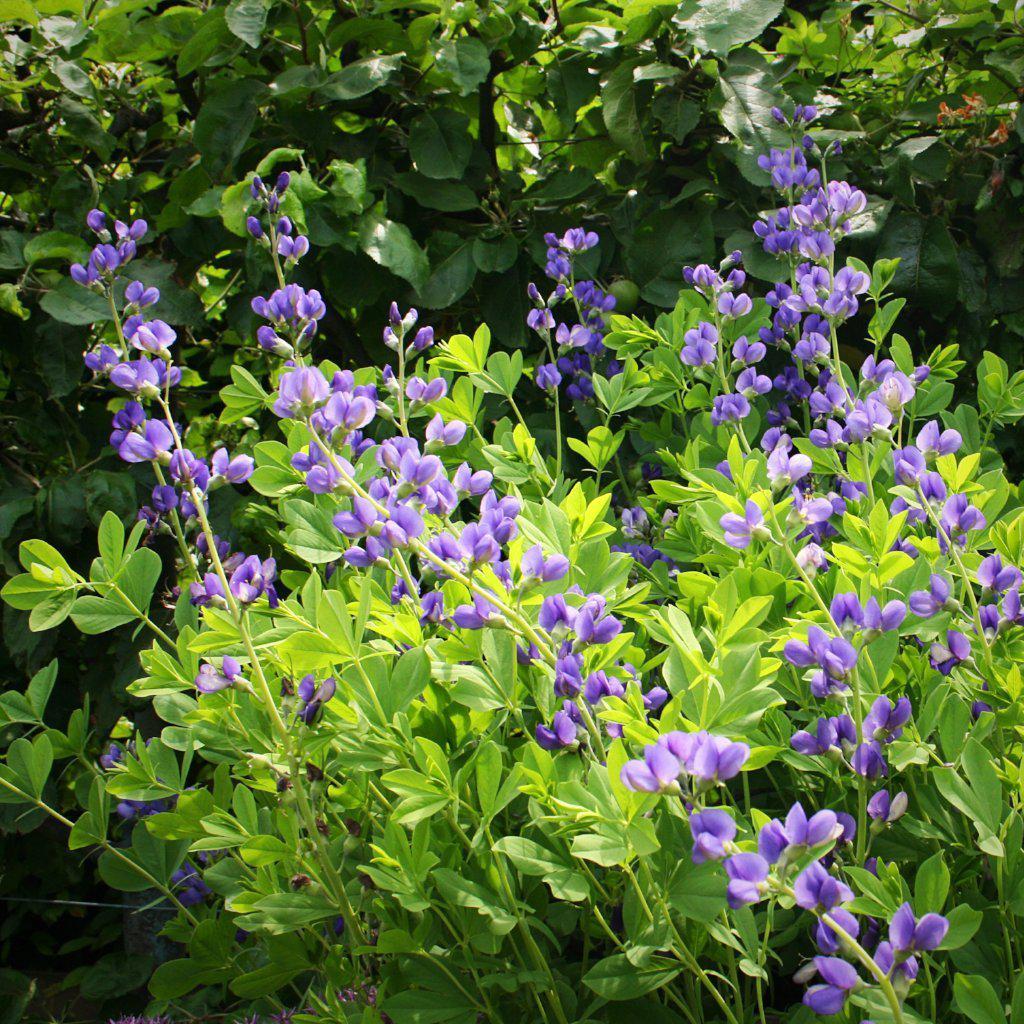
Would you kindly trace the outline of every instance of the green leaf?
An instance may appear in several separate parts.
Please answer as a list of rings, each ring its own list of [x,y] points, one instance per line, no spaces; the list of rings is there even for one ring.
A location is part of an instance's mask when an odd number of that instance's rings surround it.
[[[783,0],[684,0],[672,21],[687,32],[697,49],[723,56],[736,47],[756,38],[781,14],[784,6]]]
[[[28,320],[31,314],[28,308],[22,303],[18,286],[11,282],[4,282],[0,287],[0,310],[9,314],[21,320]]]
[[[239,79],[211,92],[204,102],[195,121],[193,132],[193,143],[201,155],[204,166],[215,180],[232,167],[247,145],[257,114],[258,100],[265,92],[265,86],[254,79]]]
[[[61,231],[49,231],[29,238],[24,245],[23,255],[26,263],[31,264],[51,260],[58,260],[63,262],[84,260],[88,255],[89,249],[80,237]]]
[[[742,172],[747,179],[759,185],[766,181],[767,176],[757,165],[757,156],[776,145],[788,144],[771,115],[771,107],[776,104],[778,96],[775,84],[770,77],[763,60],[744,51],[733,56],[720,76],[715,98],[722,124],[740,144],[737,161]]]
[[[430,665],[426,651],[422,648],[415,648],[403,653],[392,669],[388,687],[379,697],[389,719],[393,718],[395,714],[406,710],[415,698],[421,695],[430,680]]]
[[[401,66],[402,54],[391,54],[372,57],[354,62],[329,77],[326,83],[315,91],[317,95],[326,100],[347,101],[357,99],[372,92],[386,84]]]
[[[957,1009],[976,1024],[1006,1024],[1006,1014],[1001,1000],[988,980],[980,975],[957,974],[954,980],[954,999]]]
[[[417,170],[428,178],[441,179],[460,178],[464,174],[472,152],[472,141],[469,131],[469,122],[465,116],[453,110],[440,109],[425,111],[416,116],[410,124],[409,151]]]
[[[463,297],[472,285],[477,272],[472,243],[467,241],[448,256],[432,270],[430,276],[418,293],[419,304],[429,309],[445,309]]]
[[[935,315],[941,316],[955,305],[960,282],[960,270],[956,246],[946,226],[939,217],[905,213],[889,218],[881,237],[877,255],[882,258],[899,258],[900,262],[892,281],[892,288],[897,292],[910,297],[918,305],[931,309]]]
[[[972,939],[980,927],[983,917],[981,912],[965,904],[958,904],[946,915],[950,926],[946,936],[938,948],[945,950],[959,949]]]
[[[33,741],[23,738],[19,738],[12,742],[7,752],[7,764],[13,773],[19,787],[30,796],[39,799],[46,783],[53,763],[53,749],[46,734],[41,734]]]
[[[646,104],[641,101],[641,91],[634,81],[634,70],[638,63],[634,61],[618,65],[609,75],[602,88],[602,116],[609,135],[616,144],[622,147],[633,160],[639,162],[648,159],[647,132],[643,124],[641,112]]]
[[[695,865],[688,858],[681,861],[672,876],[668,886],[667,898],[672,909],[682,916],[697,921],[707,923],[716,918],[726,908],[725,885],[722,876],[710,863]]]
[[[683,970],[678,964],[665,958],[654,957],[641,966],[634,965],[625,954],[615,954],[600,961],[584,975],[583,982],[601,997],[613,1001],[634,999],[653,991],[671,982]]]
[[[462,37],[443,42],[438,49],[436,59],[438,68],[453,79],[461,96],[466,96],[474,92],[486,78],[490,70],[490,57],[487,47],[480,39],[473,37]]]
[[[942,853],[938,852],[926,860],[919,868],[915,879],[914,902],[918,916],[928,912],[942,912],[949,890],[950,882],[950,873],[944,862]]]
[[[365,215],[362,221],[359,234],[360,246],[369,257],[418,289],[426,283],[430,268],[426,254],[414,240],[409,230],[405,225],[394,222],[376,213]]]
[[[112,316],[107,299],[77,284],[69,278],[62,278],[54,288],[44,293],[39,301],[40,307],[53,318],[63,323],[78,326],[86,326],[102,321],[110,320]]]
[[[268,7],[268,0],[231,0],[225,11],[225,23],[232,34],[254,49],[260,46],[267,19]]]
[[[402,192],[410,196],[427,208],[448,212],[456,212],[475,209],[479,204],[476,194],[466,184],[440,180],[434,180],[416,172],[406,172],[395,176],[395,183]]]

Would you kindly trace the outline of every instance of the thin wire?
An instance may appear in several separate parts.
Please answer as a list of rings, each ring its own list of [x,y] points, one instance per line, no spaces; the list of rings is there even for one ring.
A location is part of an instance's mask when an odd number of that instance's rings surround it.
[[[100,902],[57,899],[48,899],[24,897],[0,896],[0,902],[17,903],[32,903],[46,905],[58,905],[82,907],[132,910],[138,912],[145,910],[161,910],[165,912],[176,913],[176,908],[169,906],[162,906],[158,904],[152,904],[141,906],[130,904],[119,904]]]

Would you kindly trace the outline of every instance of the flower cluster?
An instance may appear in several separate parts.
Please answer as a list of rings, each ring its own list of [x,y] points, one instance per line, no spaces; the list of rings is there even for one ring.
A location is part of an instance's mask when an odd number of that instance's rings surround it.
[[[527,293],[533,307],[527,315],[527,323],[544,341],[549,361],[538,364],[535,373],[536,384],[541,390],[555,392],[561,387],[570,402],[584,402],[593,398],[594,390],[591,378],[599,359],[606,353],[603,338],[607,328],[607,317],[615,309],[615,298],[601,289],[594,280],[576,280],[576,262],[579,256],[600,244],[598,234],[573,227],[560,237],[552,233],[545,235],[547,250],[545,274],[556,283],[554,289],[545,297],[534,283],[528,286]],[[556,319],[555,311],[562,306],[570,306],[572,323]],[[611,376],[615,367],[608,366],[607,371]]]

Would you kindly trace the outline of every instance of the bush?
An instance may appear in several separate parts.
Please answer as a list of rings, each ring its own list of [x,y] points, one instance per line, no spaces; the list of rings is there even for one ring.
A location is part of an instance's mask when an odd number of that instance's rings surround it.
[[[88,214],[99,244],[70,273],[83,295],[110,303],[113,330],[85,355],[88,368],[115,393],[112,445],[125,463],[153,469],[152,493],[133,528],[107,512],[87,574],[43,541],[27,541],[3,598],[43,631],[68,620],[89,636],[130,626],[147,637],[132,695],[150,704],[160,728],[108,746],[97,765],[85,713],[76,710],[65,731],[44,724],[55,665],[3,705],[22,730],[0,766],[0,793],[34,824],[49,815],[70,829],[71,850],[95,850],[105,883],[170,905],[164,935],[181,946],[151,977],[152,1013],[233,1012],[326,1020],[611,1022],[644,1013],[657,1020],[761,1021],[842,1012],[847,1020],[996,1022],[1021,1009],[1019,929],[1024,825],[1017,804],[1022,504],[990,439],[1021,414],[1019,379],[991,352],[979,362],[978,405],[952,405],[959,353],[947,344],[919,364],[895,325],[904,303],[890,294],[899,263],[839,258],[836,250],[868,203],[864,192],[827,174],[841,146],[814,133],[815,107],[786,105],[758,127],[780,142],[761,158],[783,205],[758,219],[748,250],[776,257],[782,282],[755,298],[741,252],[684,270],[687,291],[653,323],[621,313],[593,270],[603,265],[599,235],[582,227],[546,236],[545,286],[527,289],[531,352],[493,350],[487,326],[440,341],[424,317],[393,302],[382,334],[389,365],[346,371],[316,352],[327,303],[293,278],[309,257],[309,242],[288,212],[294,177],[250,180],[248,232],[273,269],[272,294],[253,299],[258,347],[232,374],[217,422],[198,430],[185,417],[197,376],[173,356],[189,347],[161,317],[163,297],[132,274],[149,225]],[[230,507],[248,527],[245,551],[220,532]],[[251,452],[220,444],[248,423]],[[870,352],[855,372],[841,353]]]

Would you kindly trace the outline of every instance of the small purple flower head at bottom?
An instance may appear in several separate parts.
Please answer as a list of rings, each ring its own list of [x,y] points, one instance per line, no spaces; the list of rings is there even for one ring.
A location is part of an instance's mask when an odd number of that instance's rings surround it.
[[[803,1003],[816,1013],[822,1015],[832,1015],[841,1012],[851,992],[861,984],[857,971],[849,962],[837,957],[819,957],[815,958],[814,963],[823,983],[811,986],[804,995]]]
[[[831,955],[841,951],[844,943],[844,935],[840,935],[828,924],[820,920],[815,930],[815,940],[819,948],[823,953]],[[859,934],[859,922],[855,916],[841,907],[836,907],[828,912],[828,916],[832,923],[839,926],[844,934],[855,940]]]

